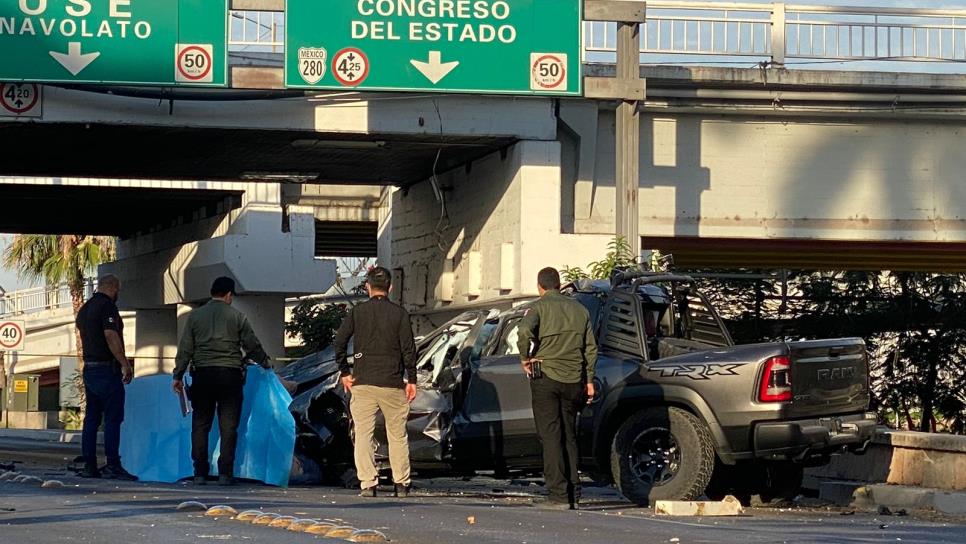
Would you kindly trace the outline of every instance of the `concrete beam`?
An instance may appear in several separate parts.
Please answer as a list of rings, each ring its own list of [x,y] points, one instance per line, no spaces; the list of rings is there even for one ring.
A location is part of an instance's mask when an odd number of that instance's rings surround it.
[[[633,23],[642,23],[646,22],[646,2],[642,1],[612,0],[585,0],[584,5],[584,21],[591,21],[618,22]]]
[[[646,84],[645,80],[622,80],[614,78],[590,77],[586,77],[584,81],[585,97],[589,99],[612,100],[632,100],[641,101],[645,99],[646,88]]]
[[[284,80],[284,70],[276,68],[245,66],[233,66],[231,69],[231,86],[235,89],[285,89]]]
[[[889,92],[906,91],[935,94],[952,93],[966,93],[966,79],[960,74],[930,74],[926,73],[802,70],[742,68],[658,66],[641,66],[641,76],[647,79],[651,88],[706,86],[720,88],[792,88],[798,90],[848,90],[862,92]],[[614,64],[593,63],[584,65],[584,76],[613,77],[617,74]]]
[[[231,0],[230,7],[231,10],[247,11],[278,11],[280,12],[285,10],[285,0]]]
[[[318,96],[268,100],[200,100],[197,95],[193,100],[136,98],[52,87],[46,87],[44,95],[44,119],[39,123],[56,123],[163,126],[168,127],[270,130],[298,132],[402,135],[431,137],[460,136],[477,138],[498,137],[537,140],[556,140],[556,127],[553,100],[548,98],[516,97],[439,96],[431,97],[389,94],[339,93],[339,97]]]

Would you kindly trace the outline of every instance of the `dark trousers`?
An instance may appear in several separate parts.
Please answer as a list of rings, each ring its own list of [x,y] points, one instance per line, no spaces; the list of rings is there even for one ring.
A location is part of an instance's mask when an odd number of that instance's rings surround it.
[[[103,419],[104,425],[104,445],[108,466],[120,466],[119,446],[120,442],[120,428],[124,418],[125,390],[119,365],[115,363],[91,363],[83,367],[83,377],[86,400],[86,409],[82,434],[82,453],[86,465],[91,468],[97,468],[97,434]]]
[[[561,383],[545,376],[539,379],[531,380],[532,404],[536,429],[543,448],[543,461],[546,486],[552,501],[575,503],[579,500],[578,448],[576,438],[576,420],[580,409],[584,401],[584,386],[580,383]]]
[[[243,399],[244,376],[241,369],[223,368],[200,368],[191,373],[190,397],[193,411],[192,428],[192,454],[195,476],[208,476],[210,468],[208,452],[209,448],[209,436],[216,411],[218,415],[220,438],[221,442],[218,469],[220,475],[233,476],[235,453]]]

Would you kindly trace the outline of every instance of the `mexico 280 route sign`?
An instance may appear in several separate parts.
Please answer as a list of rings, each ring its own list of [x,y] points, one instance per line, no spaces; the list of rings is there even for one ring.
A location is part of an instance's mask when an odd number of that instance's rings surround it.
[[[227,0],[0,0],[0,50],[7,53],[0,57],[0,81],[222,86],[226,85],[226,48]]]
[[[514,94],[581,95],[580,65],[582,0],[343,0],[328,2],[313,0],[287,0],[285,82],[289,88],[460,92]]]

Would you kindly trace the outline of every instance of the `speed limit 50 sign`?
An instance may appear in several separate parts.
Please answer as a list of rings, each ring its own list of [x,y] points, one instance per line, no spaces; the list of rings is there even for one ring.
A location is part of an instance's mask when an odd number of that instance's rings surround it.
[[[209,44],[176,44],[175,59],[175,81],[187,83],[211,83],[213,79],[213,46]]]
[[[0,323],[0,351],[24,351],[25,325],[23,321],[4,321]]]

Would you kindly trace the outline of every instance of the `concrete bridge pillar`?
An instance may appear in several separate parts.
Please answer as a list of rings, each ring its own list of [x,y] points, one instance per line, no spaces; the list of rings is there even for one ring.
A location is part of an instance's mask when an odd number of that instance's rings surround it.
[[[135,358],[135,366],[136,376],[148,375],[169,372],[173,369],[178,337],[177,318],[176,309],[172,308],[137,310],[135,320],[136,324],[134,341],[135,347],[134,353],[128,356]]]
[[[247,316],[268,354],[276,360],[284,355],[284,310],[286,297],[323,293],[335,283],[335,263],[315,258],[315,220],[312,207],[282,205],[280,185],[274,184],[256,184],[207,183],[205,187],[241,191],[241,205],[218,216],[199,217],[195,220],[133,237],[119,243],[117,261],[103,265],[99,273],[113,273],[122,279],[121,309],[137,310],[136,356],[138,375],[171,372],[187,312],[210,299],[210,285],[215,278],[226,275],[236,280],[237,292],[234,305]]]
[[[280,295],[244,295],[235,297],[233,307],[245,314],[266,352],[272,359],[273,364],[277,367],[279,358],[284,357],[284,330],[278,324],[284,324],[285,302],[285,297]]]
[[[388,232],[380,246],[380,262],[389,263],[395,274],[397,300],[414,311],[416,327],[423,331],[443,322],[461,309],[486,303],[488,307],[507,306],[536,296],[536,274],[543,267],[586,266],[587,262],[605,254],[611,235],[576,235],[565,232],[562,220],[562,168],[561,145],[556,141],[522,141],[505,151],[492,154],[461,168],[438,177],[439,192],[446,200],[445,215],[429,180],[393,193],[391,214],[383,214],[380,229]]]

